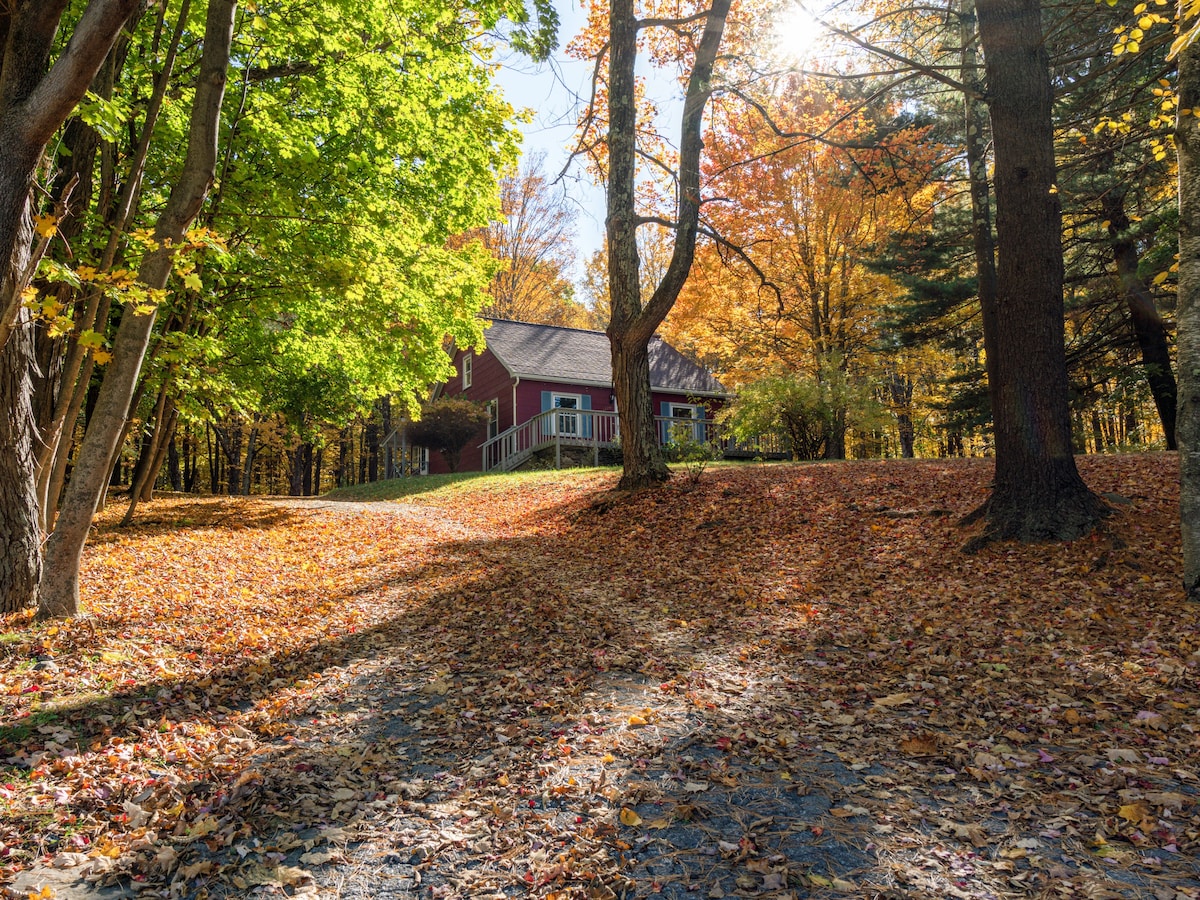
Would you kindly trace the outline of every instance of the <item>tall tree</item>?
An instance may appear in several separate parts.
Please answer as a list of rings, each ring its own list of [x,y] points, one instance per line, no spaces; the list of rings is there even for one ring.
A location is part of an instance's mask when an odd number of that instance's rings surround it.
[[[1092,530],[1106,509],[1080,478],[1073,458],[1064,336],[1062,214],[1056,179],[1052,110],[1053,98],[1042,28],[1040,0],[979,0],[977,7],[994,144],[997,264],[997,287],[995,303],[981,303],[996,454],[992,494],[977,514],[986,516],[990,527],[980,539],[1064,540],[1080,536]]]
[[[612,0],[609,13],[608,44],[607,218],[606,223],[610,317],[607,332],[611,345],[613,382],[619,410],[623,457],[622,490],[641,488],[667,481],[669,473],[658,442],[651,401],[648,342],[674,304],[689,274],[697,241],[701,200],[700,158],[703,147],[702,122],[712,88],[713,73],[732,0],[716,0],[698,15],[671,21],[637,19],[634,0]],[[674,242],[668,269],[648,299],[643,298],[639,274],[637,229],[645,223],[636,206],[639,144],[637,68],[639,30],[654,25],[678,28],[700,20],[704,25],[694,46],[681,120],[674,218],[670,225]]]
[[[105,488],[119,444],[125,433],[126,421],[155,320],[156,306],[131,303],[125,307],[113,347],[113,359],[106,372],[55,529],[46,547],[46,571],[38,591],[39,616],[75,615],[79,600],[79,568],[92,517]],[[183,169],[170,194],[154,232],[154,246],[142,262],[137,279],[151,292],[162,292],[172,272],[176,256],[211,187],[216,169],[220,116],[230,58],[237,0],[209,0],[199,77],[192,104],[188,144]]]
[[[544,154],[540,152],[527,159],[517,174],[504,177],[500,185],[501,217],[477,233],[485,246],[504,265],[493,278],[489,288],[491,300],[482,312],[491,317],[566,326],[583,324],[587,311],[573,299],[573,287],[568,278],[574,255],[573,215],[566,196],[548,180],[543,168]]]
[[[1200,119],[1194,113],[1200,106],[1200,43],[1196,42],[1196,30],[1200,23],[1194,2],[1180,1],[1180,22],[1187,38],[1178,57],[1178,90],[1180,113],[1177,121],[1176,136],[1179,170],[1179,265],[1177,328],[1178,381],[1177,435],[1180,452],[1180,506],[1185,595],[1188,600],[1200,602]],[[1193,114],[1185,116],[1181,110],[1192,110]]]
[[[32,275],[33,250],[32,195],[36,170],[48,142],[83,96],[128,17],[140,0],[91,0],[59,56],[47,69],[67,0],[19,0],[0,9],[0,145],[4,157],[0,169],[0,411],[0,548],[0,609],[11,611],[33,604],[40,574],[40,514],[36,495],[31,373],[34,355],[29,313],[22,305],[22,295]]]

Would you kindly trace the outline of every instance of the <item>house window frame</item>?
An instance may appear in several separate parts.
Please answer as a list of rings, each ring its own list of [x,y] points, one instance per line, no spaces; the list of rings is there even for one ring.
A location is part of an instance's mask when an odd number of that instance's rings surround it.
[[[473,357],[472,352],[468,351],[464,353],[461,362],[461,375],[463,388],[464,392],[472,386],[473,372]]]
[[[671,419],[684,418],[694,421],[701,420],[705,418],[702,407],[695,404],[670,402],[668,407]],[[676,410],[687,410],[687,414],[682,416],[677,414]]]
[[[575,400],[575,406],[565,408],[565,412],[557,413],[551,417],[552,429],[551,433],[571,437],[580,437],[583,433],[582,418],[578,413],[583,407],[583,393],[574,393],[550,391],[550,409],[556,411],[564,408],[557,406],[556,401],[560,398],[567,398]],[[574,429],[570,431],[564,430],[560,431],[560,417],[569,415],[574,422]]]
[[[498,436],[500,430],[499,425],[499,404],[498,397],[489,401],[484,405],[488,413],[487,432],[487,439],[490,440]]]
[[[669,443],[686,438],[702,441],[707,433],[707,408],[701,404],[667,401],[667,408],[670,414],[668,420],[665,424],[664,438]],[[686,415],[679,415],[677,411],[686,411]]]

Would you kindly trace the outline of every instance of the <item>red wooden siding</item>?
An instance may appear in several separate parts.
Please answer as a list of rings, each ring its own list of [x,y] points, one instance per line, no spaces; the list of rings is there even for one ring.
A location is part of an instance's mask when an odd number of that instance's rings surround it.
[[[443,396],[464,396],[471,401],[481,403],[497,400],[499,407],[499,431],[503,432],[514,425],[512,409],[513,396],[512,387],[512,378],[492,353],[486,350],[482,354],[473,355],[471,387],[463,391],[462,380],[462,359],[464,352],[475,352],[458,350],[453,359],[455,373],[443,388]],[[462,452],[458,471],[478,471],[482,469],[481,445],[487,438],[486,426],[480,430],[478,437],[467,445]],[[440,453],[432,452],[429,457],[429,473],[434,474],[443,474],[449,471]]]
[[[611,388],[528,380],[522,380],[515,386],[516,408],[514,417],[514,379],[488,349],[472,358],[472,385],[464,391],[462,384],[462,358],[464,351],[459,350],[453,358],[455,373],[442,390],[445,396],[463,396],[479,404],[497,399],[499,408],[498,429],[500,433],[535,416],[542,411],[542,394],[546,392],[589,396],[591,410],[612,412],[614,408]],[[682,393],[656,392],[652,393],[653,411],[658,415],[664,403],[703,404],[708,411],[706,417],[710,418],[726,402],[718,398],[694,398]],[[479,471],[483,468],[481,446],[487,439],[486,427],[480,430],[478,437],[463,449],[458,471]],[[434,474],[448,473],[449,469],[439,453],[434,452],[429,454],[429,473]]]

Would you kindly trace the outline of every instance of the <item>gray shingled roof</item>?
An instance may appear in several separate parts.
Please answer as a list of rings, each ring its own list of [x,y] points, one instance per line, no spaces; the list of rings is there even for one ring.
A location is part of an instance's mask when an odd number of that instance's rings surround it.
[[[607,386],[612,384],[610,347],[607,335],[602,332],[496,319],[485,332],[486,345],[512,374],[526,379]],[[655,335],[649,345],[651,385],[653,389],[701,395],[729,393],[713,376]]]

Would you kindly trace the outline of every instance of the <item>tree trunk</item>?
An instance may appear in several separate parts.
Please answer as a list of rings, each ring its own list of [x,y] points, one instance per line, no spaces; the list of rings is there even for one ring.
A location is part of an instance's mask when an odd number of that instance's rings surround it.
[[[313,489],[313,446],[311,442],[305,442],[303,446],[303,473],[302,490],[304,496],[312,496],[314,492]]]
[[[245,456],[241,476],[241,494],[248,497],[251,493],[252,478],[257,449],[257,442],[260,432],[257,416],[255,422],[251,427],[247,443]]]
[[[1200,120],[1194,115],[1178,117],[1176,129],[1179,195],[1179,266],[1176,346],[1179,378],[1176,434],[1180,453],[1180,505],[1185,598],[1200,603]],[[1200,44],[1192,43],[1180,52],[1177,87],[1181,109],[1198,108],[1188,104],[1200,104]]]
[[[622,342],[610,332],[613,379],[619,412],[621,449],[623,458],[623,474],[619,488],[628,490],[641,488],[665,481],[670,477],[662,453],[652,406],[647,345],[638,341]]]
[[[378,423],[374,421],[374,411],[372,411],[372,419],[366,424],[365,437],[368,463],[367,470],[367,481],[373,483],[379,481],[379,446],[380,428]]]
[[[132,305],[125,310],[113,344],[113,357],[102,385],[95,414],[82,443],[77,464],[66,493],[56,527],[46,547],[46,573],[39,591],[39,614],[45,616],[73,615],[78,611],[80,563],[92,516],[103,487],[104,471],[117,450],[154,323],[154,312],[141,313]],[[202,205],[213,179],[217,149],[219,116],[229,64],[236,0],[210,0],[199,76],[191,112],[189,142],[182,173],[171,192],[154,233],[159,247],[145,255],[138,280],[155,291],[164,288],[171,272],[175,246],[181,242]]]
[[[180,463],[180,450],[174,434],[168,445],[167,456],[168,476],[172,491],[178,493],[183,491],[183,474]],[[187,440],[186,435],[183,440],[183,447],[185,455],[187,450]]]
[[[638,26],[634,0],[611,0],[609,20],[609,103],[607,211],[608,269],[611,311],[607,331],[612,350],[613,384],[618,406],[624,469],[618,488],[628,490],[658,485],[670,477],[657,437],[650,394],[648,343],[675,302],[691,269],[699,227],[701,132],[704,110],[712,90],[712,76],[731,0],[714,0],[708,12],[685,94],[679,149],[678,190],[673,252],[668,268],[648,302],[643,307],[636,236],[638,221],[636,199],[638,123],[636,77]]]
[[[1158,310],[1152,292],[1138,274],[1138,252],[1135,242],[1129,234],[1130,223],[1124,207],[1125,194],[1122,189],[1115,187],[1101,195],[1102,211],[1109,224],[1108,230],[1117,273],[1124,293],[1132,327],[1141,353],[1144,373],[1163,427],[1168,450],[1176,450],[1175,420],[1177,396],[1166,327]]]
[[[349,454],[349,427],[344,427],[339,434],[339,440],[337,473],[334,486],[339,488],[347,485],[348,483],[346,474],[347,470]]]
[[[1064,328],[1061,208],[1055,182],[1051,85],[1041,26],[1039,0],[981,0],[978,5],[980,39],[985,56],[994,150],[997,248],[997,296],[993,307],[984,306],[983,323],[996,452],[995,476],[991,497],[971,519],[985,514],[990,526],[984,535],[968,544],[970,550],[991,539],[1014,538],[1026,541],[1073,539],[1092,531],[1106,509],[1080,479],[1072,452]]]
[[[31,326],[23,320],[0,353],[0,395],[5,401],[0,418],[0,510],[0,612],[11,613],[32,606],[42,570],[40,551],[40,518],[34,479],[33,414],[29,404],[31,390],[29,362],[33,354]]]
[[[31,379],[34,351],[28,311],[21,307],[21,292],[31,274],[31,196],[36,168],[46,144],[81,99],[138,0],[91,0],[55,64],[46,70],[67,0],[16,0],[0,11],[0,40],[0,145],[4,156],[0,171],[0,336],[0,475],[0,611],[14,611],[33,605],[42,569],[40,555],[41,521],[36,482]]]
[[[889,389],[893,406],[896,410],[897,425],[902,458],[914,458],[915,431],[911,413],[911,406],[914,387],[912,379],[894,372],[889,379]]]
[[[299,444],[288,454],[289,462],[289,496],[303,496],[303,474],[304,444]]]

